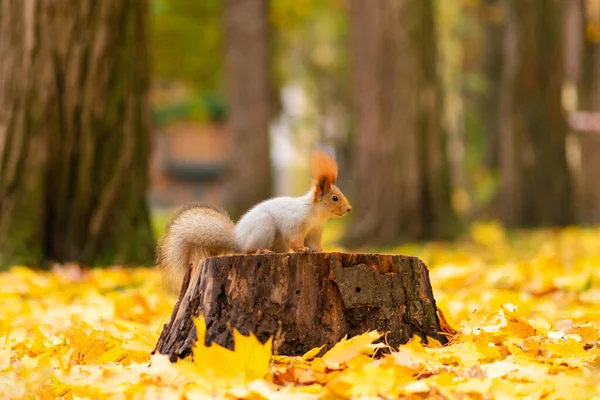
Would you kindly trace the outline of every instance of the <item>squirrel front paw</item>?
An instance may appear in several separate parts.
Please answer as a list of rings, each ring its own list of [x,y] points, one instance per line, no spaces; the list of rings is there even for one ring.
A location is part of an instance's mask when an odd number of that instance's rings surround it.
[[[271,250],[267,249],[260,249],[256,251],[255,254],[275,254],[275,252]]]
[[[300,253],[309,253],[314,251],[311,248],[307,247],[302,247],[297,249],[296,248],[295,252]]]

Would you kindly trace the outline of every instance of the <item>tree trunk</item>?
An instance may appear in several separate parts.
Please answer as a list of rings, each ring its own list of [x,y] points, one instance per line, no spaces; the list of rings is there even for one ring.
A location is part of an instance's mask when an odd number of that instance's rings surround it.
[[[250,207],[271,196],[271,172],[269,131],[270,113],[269,44],[268,2],[264,0],[225,0],[224,11],[227,83],[229,106],[229,123],[233,144],[232,166],[229,190],[229,209],[235,220]]]
[[[499,97],[498,95],[500,86],[502,59],[502,47],[505,24],[505,20],[499,18],[497,14],[501,8],[500,3],[503,0],[486,0],[482,6],[482,17],[484,24],[484,28],[485,36],[483,49],[484,53],[483,60],[483,71],[486,77],[488,90],[485,97],[481,103],[482,115],[482,128],[484,147],[484,155],[483,160],[486,167],[491,170],[496,170],[499,166],[499,153],[498,149],[499,141],[499,125],[498,121]]]
[[[580,153],[579,162],[576,171],[578,186],[577,221],[581,223],[600,223],[600,185],[597,174],[600,169],[600,131],[592,132],[577,132],[576,136]],[[578,79],[578,107],[581,111],[600,113],[600,42],[597,37],[586,36],[585,21],[582,22],[578,34],[583,47]],[[583,20],[586,15],[589,23],[598,26],[600,22],[600,10],[596,8],[586,9],[584,0],[578,2]]]
[[[433,0],[391,0],[374,4],[368,0],[351,0],[351,40],[354,87],[354,102],[356,121],[354,200],[357,218],[352,220],[344,240],[346,246],[360,246],[368,240],[382,244],[396,244],[402,240],[445,237],[449,233],[454,217],[450,204],[450,186],[444,136],[440,124],[442,114],[440,88],[437,71],[437,56]]]
[[[175,307],[169,324],[165,326],[154,351],[170,356],[172,361],[189,355],[197,334],[191,318],[202,313],[207,327],[205,340],[207,344],[214,343],[233,349],[232,327],[246,335],[251,332],[264,343],[273,335],[275,354],[300,355],[313,348],[323,345],[332,346],[346,335],[350,337],[372,330],[388,333],[386,340],[392,347],[406,342],[416,334],[427,340],[427,336],[447,344],[441,328],[426,266],[417,258],[392,255],[379,255],[324,253],[302,254],[284,254],[216,257],[204,260],[192,266],[185,277],[179,299]]]
[[[567,126],[561,98],[564,79],[563,50],[563,0],[551,0],[543,2],[535,0],[506,0],[508,21],[505,40],[505,58],[501,96],[501,141],[500,145],[502,178],[501,187],[502,218],[507,226],[559,226],[572,223],[574,217],[572,185],[567,165],[565,143],[567,132]]]
[[[152,261],[153,241],[146,198],[149,145],[147,92],[148,72],[146,36],[147,2],[128,0],[79,1],[3,0],[0,6],[0,266],[18,263],[33,265],[46,261],[74,261],[90,264],[126,263],[148,263]]]

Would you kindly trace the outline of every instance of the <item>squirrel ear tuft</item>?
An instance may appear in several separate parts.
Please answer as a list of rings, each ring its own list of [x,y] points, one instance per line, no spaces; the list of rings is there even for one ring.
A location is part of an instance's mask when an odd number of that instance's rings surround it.
[[[338,168],[337,163],[328,154],[320,150],[314,152],[312,158],[312,172],[315,183],[315,202],[323,195],[330,190],[331,186],[335,184],[337,180]]]
[[[321,195],[324,195],[331,187],[331,183],[326,179],[328,178],[322,177],[318,182],[318,187]]]
[[[315,180],[313,185],[313,200],[315,203],[319,202],[322,197],[331,189],[331,185],[327,178],[324,177],[319,180]]]
[[[337,180],[338,171],[338,167],[336,161],[323,151],[319,150],[313,153],[312,160],[312,172],[313,176],[319,183],[322,179],[326,179],[329,183],[329,185],[335,184]]]

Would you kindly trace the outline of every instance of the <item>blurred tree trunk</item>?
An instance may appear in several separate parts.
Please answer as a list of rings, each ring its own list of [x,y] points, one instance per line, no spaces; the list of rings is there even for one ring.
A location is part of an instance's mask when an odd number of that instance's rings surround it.
[[[583,111],[600,113],[600,37],[592,35],[586,35],[586,24],[596,28],[589,31],[596,32],[600,23],[600,7],[587,9],[585,0],[581,0],[577,2],[580,13],[580,26],[576,26],[578,36],[583,46],[581,61],[578,78],[578,108]],[[578,222],[585,223],[600,223],[600,183],[597,175],[600,170],[600,131],[592,132],[577,132],[580,155],[576,171],[578,186],[578,194],[577,215]]]
[[[147,91],[148,87],[147,36],[147,1],[127,0],[77,1],[5,0],[0,4],[0,266],[18,263],[37,265],[46,261],[74,261],[90,264],[152,263],[153,240],[146,197],[149,147]]]
[[[486,95],[481,103],[482,115],[483,119],[482,123],[484,147],[484,163],[487,168],[494,170],[499,167],[499,143],[498,104],[501,75],[502,60],[503,56],[502,51],[502,47],[505,24],[504,16],[502,14],[501,0],[486,0],[481,4],[482,12],[481,18],[484,24],[483,64],[482,69],[487,81],[487,88]]]
[[[500,100],[500,152],[502,177],[501,188],[502,218],[507,226],[558,226],[568,224],[574,221],[573,191],[566,158],[565,141],[568,128],[561,100],[562,87],[564,80],[563,49],[563,0],[540,1],[536,0],[506,0],[507,12],[507,26],[505,34],[504,61]]]
[[[355,211],[344,240],[346,246],[358,246],[365,243],[396,244],[401,241],[445,236],[451,227],[454,215],[450,206],[448,162],[445,152],[444,136],[441,130],[441,88],[437,72],[437,55],[433,0],[393,0],[378,2],[376,7],[370,0],[351,0],[351,42],[356,123],[354,197]]]
[[[269,131],[271,94],[269,75],[269,35],[268,4],[267,0],[225,0],[224,10],[227,86],[229,106],[229,125],[233,141],[232,166],[229,193],[229,208],[234,218],[238,217],[252,206],[270,196],[272,192]]]

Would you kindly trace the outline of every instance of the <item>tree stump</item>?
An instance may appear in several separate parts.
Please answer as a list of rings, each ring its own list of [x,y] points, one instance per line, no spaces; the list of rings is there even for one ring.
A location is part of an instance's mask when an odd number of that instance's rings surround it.
[[[324,351],[346,335],[350,337],[372,330],[387,332],[386,341],[393,347],[406,342],[416,333],[426,342],[428,335],[444,344],[447,340],[441,330],[427,268],[418,258],[392,255],[331,253],[291,253],[287,254],[245,255],[208,258],[190,266],[169,323],[165,325],[154,351],[170,356],[171,361],[188,356],[196,339],[196,330],[192,318],[202,313],[207,327],[205,340],[206,344],[215,343],[233,350],[232,327],[247,336],[251,331],[262,343],[274,336],[274,353],[282,355],[300,355],[313,348],[326,345]]]

